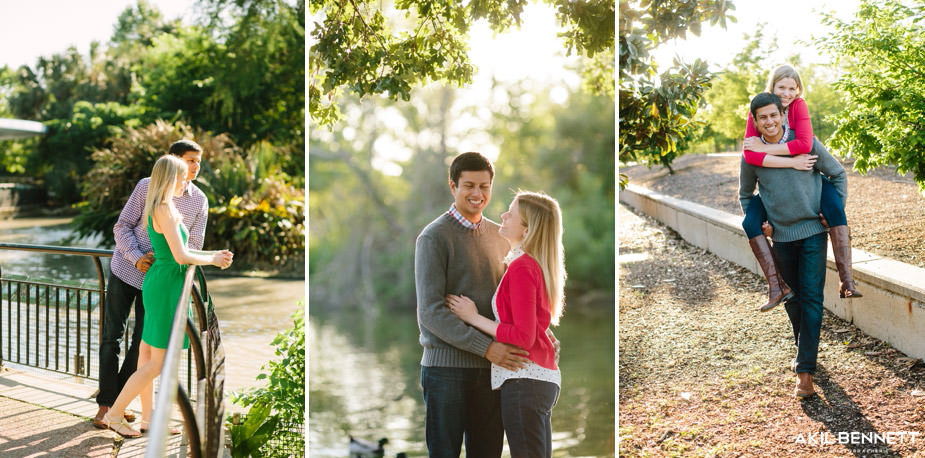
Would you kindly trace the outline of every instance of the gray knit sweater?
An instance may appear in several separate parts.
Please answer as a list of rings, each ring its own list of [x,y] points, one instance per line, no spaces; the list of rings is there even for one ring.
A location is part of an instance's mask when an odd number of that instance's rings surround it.
[[[742,157],[740,168],[739,199],[744,212],[753,197],[756,185],[768,215],[768,219],[774,229],[773,241],[787,242],[804,239],[825,231],[818,216],[821,210],[820,201],[823,174],[828,178],[844,201],[847,195],[846,172],[839,162],[832,156],[818,140],[814,138],[812,153],[819,156],[812,171],[801,171],[791,168],[786,169],[758,167],[746,163]]]
[[[499,225],[484,217],[477,230],[467,229],[445,212],[423,229],[416,241],[414,267],[420,342],[424,349],[421,365],[426,366],[470,368],[490,367],[490,363],[484,357],[492,338],[463,322],[445,307],[445,295],[450,294],[465,295],[474,301],[481,315],[494,319],[491,301],[504,270],[503,259],[509,248],[508,242],[498,234]]]

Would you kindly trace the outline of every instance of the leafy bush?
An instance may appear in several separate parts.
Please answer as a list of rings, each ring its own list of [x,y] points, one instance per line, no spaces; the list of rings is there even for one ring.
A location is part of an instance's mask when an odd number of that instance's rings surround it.
[[[215,248],[227,246],[235,252],[235,262],[250,266],[262,268],[276,268],[287,264],[297,269],[303,264],[305,244],[304,235],[305,230],[304,221],[305,208],[304,190],[293,186],[289,177],[279,171],[280,151],[287,151],[261,141],[252,147],[243,156],[233,149],[216,154],[203,168],[203,188],[210,200],[209,228],[206,235],[206,245]]]
[[[269,375],[262,373],[257,376],[258,380],[269,379],[266,387],[250,389],[240,393],[232,393],[231,398],[236,404],[250,407],[243,423],[230,425],[233,457],[261,456],[304,456],[303,434],[292,432],[293,422],[304,422],[305,394],[305,333],[303,308],[299,308],[293,315],[294,326],[289,330],[278,334],[272,343],[276,348],[275,354],[281,359],[275,361],[271,361],[263,366],[263,370],[269,370]]]

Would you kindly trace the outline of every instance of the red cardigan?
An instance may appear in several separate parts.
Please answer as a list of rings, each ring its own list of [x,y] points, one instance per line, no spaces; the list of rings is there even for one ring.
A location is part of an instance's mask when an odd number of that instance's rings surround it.
[[[515,345],[528,351],[530,359],[542,367],[557,370],[553,345],[546,333],[551,321],[551,316],[543,273],[537,261],[527,254],[523,254],[511,263],[498,287],[496,299],[495,298],[499,323],[496,333],[496,339],[500,342]]]
[[[792,101],[787,110],[788,123],[791,129],[794,130],[796,138],[786,143],[791,155],[803,154],[811,152],[813,143],[813,131],[808,108],[804,99],[797,98]],[[749,164],[757,166],[762,166],[763,161],[767,153],[756,152],[749,150],[744,150],[745,161]],[[745,137],[760,136],[750,113],[747,117],[747,123]]]

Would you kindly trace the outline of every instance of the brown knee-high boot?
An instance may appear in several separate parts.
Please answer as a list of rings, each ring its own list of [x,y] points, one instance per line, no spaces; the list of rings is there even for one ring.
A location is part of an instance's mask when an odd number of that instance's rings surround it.
[[[782,302],[791,298],[793,294],[790,288],[784,281],[779,273],[776,260],[771,246],[767,239],[763,234],[749,239],[749,244],[768,282],[769,291],[768,294],[768,302],[759,308],[759,311],[768,311]]]
[[[839,292],[840,298],[858,298],[864,296],[856,289],[857,283],[852,279],[851,264],[851,254],[850,231],[848,225],[841,225],[828,228],[840,282]]]

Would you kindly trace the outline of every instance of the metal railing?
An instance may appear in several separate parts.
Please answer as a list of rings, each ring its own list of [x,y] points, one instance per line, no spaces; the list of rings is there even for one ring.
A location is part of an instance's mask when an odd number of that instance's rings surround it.
[[[182,291],[176,308],[169,341],[160,377],[161,381],[155,405],[146,452],[146,458],[159,458],[165,455],[166,442],[168,434],[168,424],[175,400],[180,407],[189,443],[190,454],[194,458],[221,456],[224,449],[224,396],[223,392],[224,374],[224,355],[218,323],[202,270],[194,266],[188,266]],[[184,335],[188,336],[195,362],[198,393],[195,407],[186,392],[178,382],[179,358]],[[191,301],[198,318],[199,328],[195,327],[188,314]],[[196,273],[199,285],[194,285],[193,278]]]
[[[90,257],[95,268],[96,282],[70,281],[32,277],[25,275],[7,275],[0,264],[0,364],[9,363],[97,381],[98,353],[105,313],[103,305],[106,298],[106,280],[101,258],[112,258],[113,250],[7,243],[0,243],[0,250]],[[189,390],[194,389],[191,374],[191,352],[186,353],[186,385]],[[126,354],[132,326],[127,326],[123,340]],[[97,312],[94,320],[94,307]]]
[[[92,257],[99,285],[92,287],[85,286],[82,282],[59,283],[46,279],[32,279],[26,276],[5,276],[0,265],[0,350],[0,365],[4,361],[84,378],[96,379],[91,372],[93,349],[92,334],[96,333],[99,344],[99,326],[103,321],[103,307],[99,306],[105,298],[105,278],[100,258],[112,256],[112,250],[0,243],[0,249],[51,254],[62,254]],[[92,312],[95,305],[100,316],[97,323],[93,323]]]

